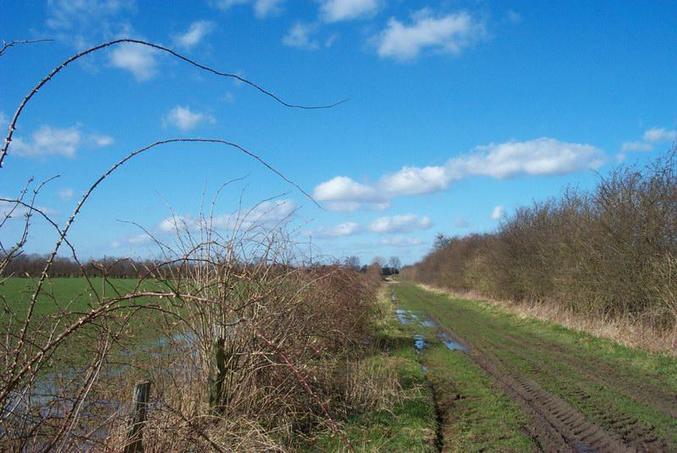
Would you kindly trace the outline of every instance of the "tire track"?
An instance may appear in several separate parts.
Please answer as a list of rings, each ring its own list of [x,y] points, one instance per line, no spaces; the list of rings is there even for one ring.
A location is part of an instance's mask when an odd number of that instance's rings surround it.
[[[449,330],[433,317],[441,330],[470,347],[469,356],[486,372],[494,378],[501,388],[517,402],[527,414],[532,422],[528,428],[530,434],[543,451],[587,452],[591,451],[615,453],[643,451],[667,451],[667,446],[652,433],[652,428],[645,428],[631,417],[616,416],[600,413],[600,418],[606,421],[605,425],[612,426],[614,430],[608,430],[592,421],[578,410],[559,397],[545,390],[536,382],[504,365],[500,359],[490,351],[480,345],[469,342]],[[586,393],[580,390],[580,399],[586,399]]]

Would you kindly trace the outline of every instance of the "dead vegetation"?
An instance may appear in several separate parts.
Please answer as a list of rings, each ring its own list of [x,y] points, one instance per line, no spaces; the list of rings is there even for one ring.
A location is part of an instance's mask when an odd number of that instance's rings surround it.
[[[0,243],[0,302],[2,306],[0,358],[0,450],[7,451],[137,450],[130,445],[130,396],[137,380],[151,382],[150,399],[144,404],[143,443],[145,451],[280,451],[292,449],[315,429],[331,430],[349,451],[353,448],[341,430],[340,419],[349,413],[377,404],[372,393],[359,389],[359,380],[378,372],[358,364],[370,342],[369,331],[376,289],[381,277],[337,265],[321,265],[305,262],[285,233],[284,224],[267,227],[248,221],[245,211],[227,231],[213,228],[213,210],[191,226],[176,222],[175,238],[170,244],[153,237],[160,258],[142,263],[132,271],[139,279],[121,281],[111,278],[118,263],[82,263],[68,237],[71,227],[87,204],[92,192],[138,155],[169,144],[221,146],[246,154],[305,194],[303,190],[255,154],[237,144],[220,139],[177,138],[158,141],[133,151],[93,181],[64,224],[60,226],[36,205],[46,183],[34,185],[32,179],[15,199],[1,199],[0,231],[11,222],[21,222],[23,228],[13,244],[5,236]],[[121,39],[82,51],[57,66],[27,94],[12,117],[0,157],[0,167],[11,153],[11,138],[25,108],[45,86],[70,63],[107,47],[123,44],[151,47],[216,76],[238,79],[288,108],[328,108],[290,104],[260,86],[237,75],[215,70],[168,49],[145,41]],[[56,233],[55,243],[27,293],[19,295],[2,292],[25,251],[35,221],[45,222]],[[84,306],[50,291],[55,266],[66,256],[76,265],[88,299]],[[41,309],[47,302],[52,307],[46,313]]]

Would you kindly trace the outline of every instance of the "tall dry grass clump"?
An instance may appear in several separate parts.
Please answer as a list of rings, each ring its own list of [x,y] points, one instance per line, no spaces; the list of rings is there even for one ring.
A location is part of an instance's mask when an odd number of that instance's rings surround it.
[[[644,168],[621,167],[599,181],[593,191],[585,192],[569,189],[561,197],[518,209],[501,223],[497,233],[459,237],[439,237],[434,250],[419,263],[404,270],[404,275],[424,283],[461,292],[473,291],[487,297],[555,308],[563,313],[599,320],[618,321],[649,329],[663,336],[671,336],[674,348],[677,311],[676,289],[677,283],[677,147]]]

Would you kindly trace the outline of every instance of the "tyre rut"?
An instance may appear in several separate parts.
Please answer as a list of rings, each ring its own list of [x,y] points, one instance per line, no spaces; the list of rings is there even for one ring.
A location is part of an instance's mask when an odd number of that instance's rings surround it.
[[[538,383],[505,365],[498,357],[481,345],[470,342],[445,328],[438,320],[433,317],[440,329],[470,347],[469,356],[486,372],[494,378],[501,388],[519,404],[531,419],[531,425],[527,428],[541,450],[546,451],[560,451],[583,452],[593,451],[606,452],[667,451],[665,443],[651,435],[651,428],[636,426],[638,422],[631,417],[611,417],[607,415],[607,426],[615,426],[613,430],[605,429],[591,420],[567,402],[542,388]]]

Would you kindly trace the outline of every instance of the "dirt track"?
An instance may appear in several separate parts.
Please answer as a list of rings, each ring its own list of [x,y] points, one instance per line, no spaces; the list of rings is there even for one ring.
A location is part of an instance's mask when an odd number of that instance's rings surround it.
[[[618,401],[632,401],[648,411],[659,413],[663,420],[671,420],[675,428],[676,398],[669,386],[661,386],[660,379],[634,371],[577,349],[574,345],[556,342],[550,338],[509,329],[506,324],[445,306],[443,311],[438,307],[430,310],[430,317],[442,331],[469,347],[469,356],[494,379],[495,383],[520,405],[530,420],[527,430],[541,451],[616,452],[645,451],[655,452],[673,451],[670,436],[661,436],[655,427],[633,415]]]

